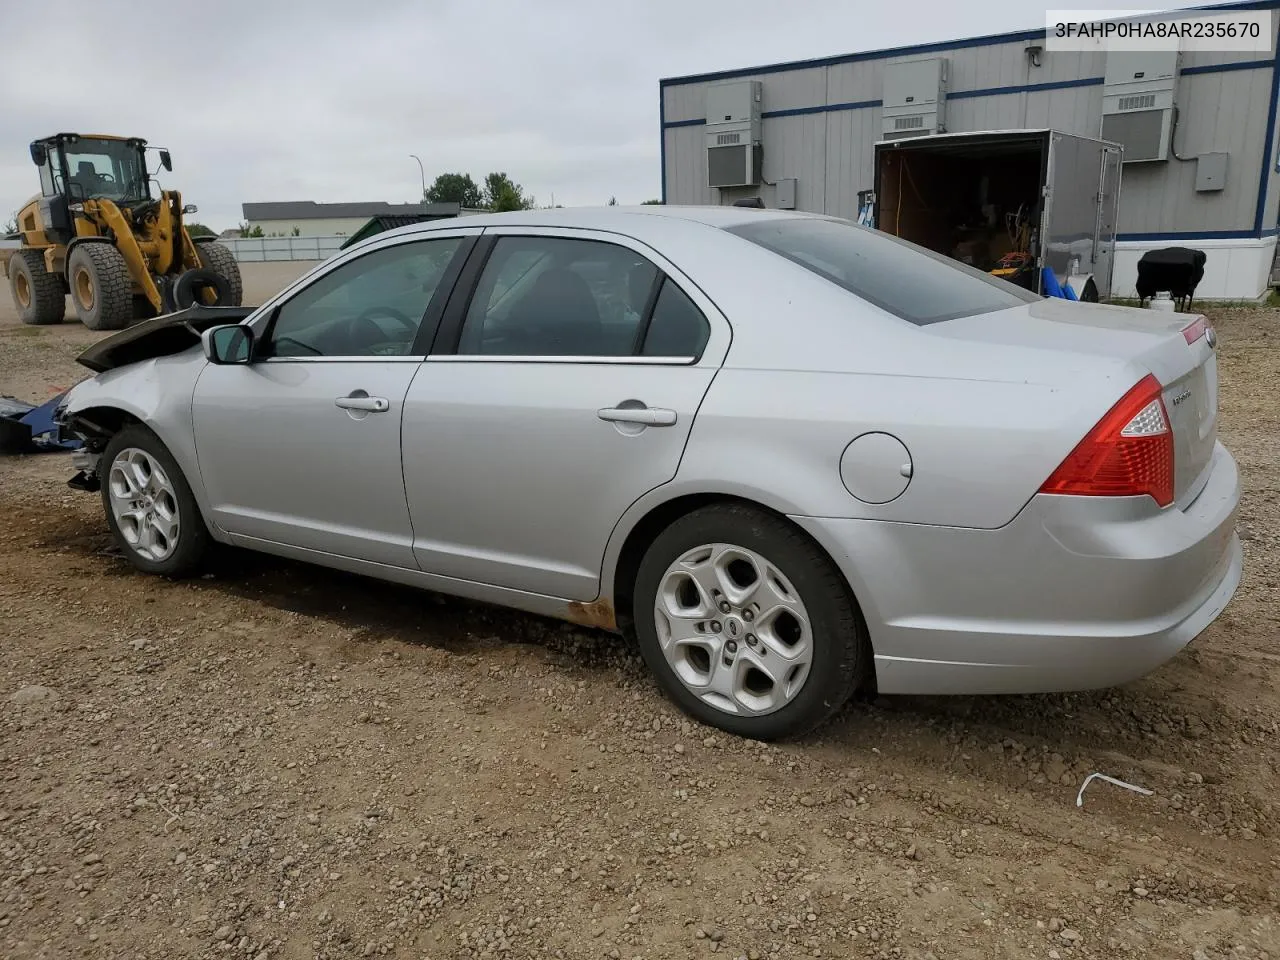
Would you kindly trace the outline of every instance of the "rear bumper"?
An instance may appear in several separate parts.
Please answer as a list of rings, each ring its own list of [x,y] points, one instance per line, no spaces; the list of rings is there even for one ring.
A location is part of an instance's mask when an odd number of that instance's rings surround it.
[[[793,518],[826,547],[850,581],[862,607],[874,649],[878,689],[885,693],[944,694],[1028,693],[1102,688],[1139,678],[1176,655],[1217,617],[1239,586],[1243,552],[1234,529],[1239,497],[1238,471],[1231,455],[1218,443],[1205,487],[1187,507],[1156,511],[1148,498],[1034,497],[1014,521],[996,531],[854,520]]]

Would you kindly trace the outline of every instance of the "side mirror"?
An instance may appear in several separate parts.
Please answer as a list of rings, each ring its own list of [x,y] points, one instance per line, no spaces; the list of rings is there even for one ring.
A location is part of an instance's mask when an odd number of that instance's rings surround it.
[[[38,166],[42,166],[47,162],[48,156],[46,148],[42,143],[30,143],[30,155],[33,163]]]
[[[159,156],[161,164],[166,171],[172,172],[172,166],[171,157],[169,151],[165,149],[161,149],[159,152]]]
[[[252,329],[242,325],[222,325],[206,329],[201,336],[202,346],[206,358],[210,363],[222,365],[248,364],[252,357],[254,337]]]

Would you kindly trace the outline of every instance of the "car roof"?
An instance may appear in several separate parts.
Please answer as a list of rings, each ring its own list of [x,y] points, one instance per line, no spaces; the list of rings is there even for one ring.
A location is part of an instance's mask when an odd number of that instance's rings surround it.
[[[799,212],[728,206],[671,206],[654,204],[635,206],[561,207],[499,213],[470,215],[415,224],[378,234],[379,239],[394,235],[473,227],[523,226],[591,229],[615,232],[639,238],[675,221],[718,228],[727,228],[764,219],[827,218],[820,215]]]

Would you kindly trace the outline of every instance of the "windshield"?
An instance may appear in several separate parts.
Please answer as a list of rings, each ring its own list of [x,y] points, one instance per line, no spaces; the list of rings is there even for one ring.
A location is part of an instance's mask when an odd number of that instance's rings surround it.
[[[961,263],[885,233],[839,219],[771,218],[727,229],[806,268],[880,308],[914,324],[921,325],[1005,309],[1040,299],[1038,295]]]
[[[118,202],[146,200],[149,194],[143,149],[124,141],[82,138],[63,146],[66,171],[70,179],[68,184],[57,184],[61,192],[66,192],[72,200],[102,198]],[[60,170],[56,175],[59,181],[63,176]]]

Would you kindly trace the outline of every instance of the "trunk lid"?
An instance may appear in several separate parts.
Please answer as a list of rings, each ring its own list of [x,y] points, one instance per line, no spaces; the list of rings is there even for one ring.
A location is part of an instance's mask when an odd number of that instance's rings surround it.
[[[1204,316],[1075,302],[1048,298],[1024,306],[936,324],[927,329],[930,333],[964,340],[1050,351],[1061,359],[1062,385],[1067,386],[1091,358],[1130,361],[1153,373],[1163,386],[1163,398],[1174,440],[1175,496],[1177,504],[1184,507],[1201,489],[1217,438],[1218,382],[1213,331]],[[1115,401],[1133,384],[1118,385]]]

